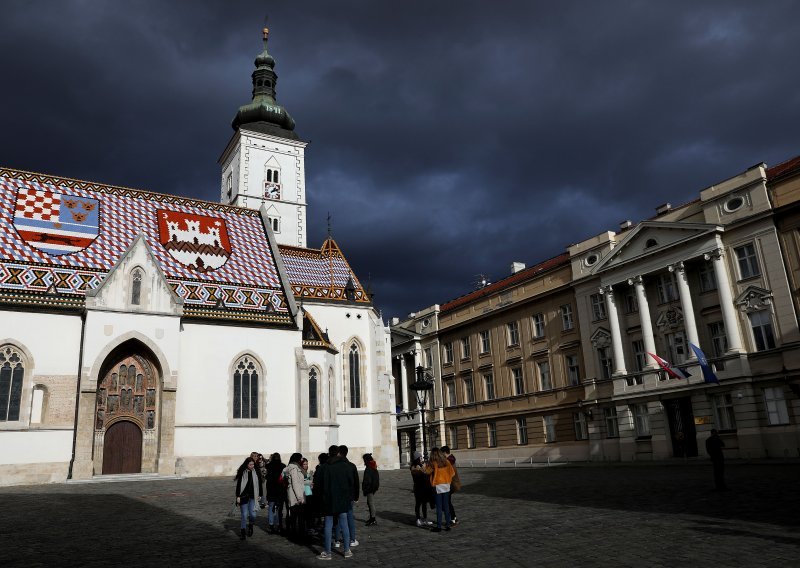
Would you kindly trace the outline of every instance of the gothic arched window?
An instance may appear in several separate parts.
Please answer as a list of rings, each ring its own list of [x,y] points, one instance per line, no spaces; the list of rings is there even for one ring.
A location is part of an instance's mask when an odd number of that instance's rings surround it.
[[[318,403],[318,371],[313,367],[309,372],[309,379],[308,383],[309,395],[309,418],[319,418]]]
[[[358,345],[354,343],[350,346],[349,357],[349,371],[350,403],[350,408],[361,408],[361,390],[360,367],[360,353]]]
[[[258,369],[252,357],[244,355],[237,363],[234,367],[233,378],[233,419],[254,419],[258,418],[259,408],[259,374]]]
[[[131,305],[139,305],[141,297],[142,275],[142,271],[138,268],[133,271],[132,275],[131,298]]]
[[[5,345],[0,350],[0,421],[19,421],[24,373],[24,364],[19,351],[11,345]]]

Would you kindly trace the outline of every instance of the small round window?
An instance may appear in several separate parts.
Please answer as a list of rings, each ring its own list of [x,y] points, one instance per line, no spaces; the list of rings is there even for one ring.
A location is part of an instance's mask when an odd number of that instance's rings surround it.
[[[422,326],[423,328],[427,328],[430,324],[430,320],[428,319],[424,319],[422,322]]]
[[[656,239],[651,238],[646,241],[645,248],[650,248],[654,247],[658,245],[658,243]]]
[[[599,258],[597,254],[590,254],[584,261],[586,266],[592,266],[598,262]]]
[[[730,199],[725,203],[724,207],[725,211],[730,212],[734,212],[741,208],[744,204],[744,198],[736,196]]]

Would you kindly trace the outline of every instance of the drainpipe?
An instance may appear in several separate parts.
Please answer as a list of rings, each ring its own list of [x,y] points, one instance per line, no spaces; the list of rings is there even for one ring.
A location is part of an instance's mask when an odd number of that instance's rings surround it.
[[[70,461],[68,475],[67,479],[72,479],[73,468],[76,452],[80,398],[82,374],[82,367],[84,351],[84,346],[87,312],[84,308],[81,314],[81,333],[78,370],[77,377],[75,410],[74,413],[74,423],[72,449],[72,456]]]

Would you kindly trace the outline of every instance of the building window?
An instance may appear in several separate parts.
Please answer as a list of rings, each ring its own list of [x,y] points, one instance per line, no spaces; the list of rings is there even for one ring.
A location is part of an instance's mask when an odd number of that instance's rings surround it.
[[[279,233],[280,231],[280,225],[279,218],[270,216],[268,219],[269,222],[273,233]]]
[[[598,321],[606,319],[606,308],[604,299],[601,294],[592,294],[590,297],[592,311],[593,317],[593,321]]]
[[[359,348],[356,344],[352,344],[349,353],[349,377],[350,399],[350,408],[361,408],[361,388],[360,365],[361,360]]]
[[[573,312],[571,304],[567,304],[561,306],[560,310],[562,319],[562,329],[565,331],[572,330],[574,327]]]
[[[521,366],[510,369],[513,377],[514,391],[515,395],[519,395],[524,394],[525,390],[524,385],[524,380]]]
[[[227,193],[227,197],[230,199],[232,196],[232,173],[229,173],[227,177],[226,183]]]
[[[775,342],[771,318],[771,316],[768,310],[763,310],[752,312],[748,314],[757,351],[761,351],[775,348]]]
[[[769,425],[775,425],[788,424],[789,420],[787,407],[782,387],[769,387],[763,389],[763,393],[767,414]]]
[[[452,450],[458,449],[458,435],[457,437],[458,431],[457,426],[448,426],[448,439],[449,445]]]
[[[665,338],[667,342],[670,361],[673,365],[683,364],[686,360],[686,344],[684,332],[681,331],[677,332],[665,334]]]
[[[545,334],[544,316],[541,312],[532,316],[533,332],[533,338],[543,338]]]
[[[700,264],[698,272],[700,284],[700,291],[705,292],[712,291],[717,289],[717,285],[713,266],[711,261],[705,261]]]
[[[495,393],[493,375],[492,373],[487,373],[483,375],[485,390],[486,400],[491,400],[495,398]]]
[[[319,415],[318,410],[318,371],[313,367],[309,372],[308,392],[309,396],[309,418],[318,418]]]
[[[659,301],[661,303],[666,303],[674,301],[678,299],[676,282],[674,273],[661,273],[657,280],[657,286]]]
[[[486,354],[490,352],[490,334],[488,330],[484,330],[480,332],[480,354]]]
[[[597,350],[601,378],[608,379],[612,376],[612,364],[611,351],[610,347],[599,347]]]
[[[545,438],[545,443],[552,443],[556,442],[556,435],[555,424],[553,416],[543,416],[543,422]]]
[[[518,444],[523,445],[528,443],[528,439],[527,424],[526,418],[519,418],[516,420],[517,432],[517,440]]]
[[[138,268],[133,271],[132,275],[131,298],[131,305],[140,305],[141,297],[142,275],[142,271]]]
[[[488,447],[497,447],[496,423],[494,422],[487,423],[488,441]]]
[[[640,404],[636,404],[631,407],[634,419],[634,429],[637,437],[645,437],[650,436],[650,429],[648,409],[646,404],[642,403]]]
[[[631,314],[639,312],[638,299],[635,292],[635,288],[629,288],[625,293],[624,297],[625,307],[625,314]]]
[[[457,404],[456,393],[456,387],[454,381],[447,381],[446,386],[447,397],[447,401],[449,406],[454,406]]]
[[[518,322],[514,321],[507,324],[507,339],[509,347],[519,345],[519,333]]]
[[[475,448],[475,429],[474,425],[469,424],[471,425],[467,425],[467,445],[469,449]]]
[[[444,364],[452,364],[453,360],[453,347],[452,342],[444,343]]]
[[[24,373],[24,364],[19,351],[10,345],[5,345],[0,350],[0,422],[7,421],[19,421]]]
[[[464,378],[464,384],[465,402],[469,404],[475,402],[474,389],[473,378],[470,376]]]
[[[729,393],[713,396],[716,423],[718,430],[736,430],[736,425],[734,407],[731,394]]]
[[[740,280],[746,279],[760,275],[760,269],[756,253],[754,243],[749,243],[735,248],[734,251],[737,258]]]
[[[606,428],[606,438],[614,438],[619,437],[618,417],[616,407],[603,407],[603,417]]]
[[[568,377],[569,385],[575,386],[580,384],[580,369],[577,355],[567,355],[565,358],[567,369],[567,373]]]
[[[712,343],[714,356],[719,357],[725,354],[728,349],[727,337],[725,332],[724,323],[720,321],[709,323],[708,328]]]
[[[259,416],[259,374],[258,369],[252,357],[245,355],[235,364],[233,378],[233,419],[257,419]]]
[[[575,439],[579,441],[588,439],[588,428],[586,416],[581,412],[573,413],[573,418],[575,434]]]
[[[471,357],[471,353],[469,337],[463,337],[461,339],[462,359],[468,359]]]
[[[429,369],[433,368],[433,363],[432,348],[428,347],[424,349],[425,367]]]
[[[541,390],[550,390],[553,388],[550,370],[549,362],[545,361],[537,362],[537,365],[539,375]]]
[[[632,341],[632,349],[634,356],[636,371],[640,372],[644,370],[646,366],[647,362],[647,355],[645,351],[643,340],[640,339]]]

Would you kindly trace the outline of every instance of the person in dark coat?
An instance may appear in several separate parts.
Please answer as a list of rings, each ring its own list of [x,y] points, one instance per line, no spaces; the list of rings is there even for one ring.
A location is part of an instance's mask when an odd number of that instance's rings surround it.
[[[366,526],[375,525],[377,524],[374,502],[374,495],[379,488],[379,476],[377,464],[370,453],[366,453],[362,457],[365,465],[365,469],[362,484],[362,489],[363,495],[367,498],[367,502],[369,511],[369,519],[365,522]]]
[[[344,552],[345,559],[353,556],[350,547],[351,541],[347,519],[347,512],[351,510],[353,493],[358,491],[358,485],[354,486],[352,473],[350,468],[352,464],[342,456],[332,454],[323,467],[318,468],[317,477],[322,489],[321,495],[322,499],[321,507],[325,517],[324,530],[324,550],[317,556],[321,560],[331,560],[331,544],[334,518],[338,518],[338,525],[343,534]]]
[[[712,462],[715,486],[715,490],[726,490],[727,488],[724,479],[724,456],[723,449],[725,446],[716,429],[712,429],[711,434],[706,441],[706,450]]]
[[[279,453],[273,453],[267,465],[266,487],[268,506],[268,523],[270,532],[283,531],[283,510],[285,499],[285,489],[280,480],[281,475],[286,466],[282,461]]]
[[[359,500],[360,494],[359,488],[360,484],[359,476],[357,468],[354,464],[347,459],[349,448],[345,445],[338,446],[338,455],[347,463],[353,478],[353,493],[351,502],[347,517],[347,524],[349,529],[350,539],[350,546],[354,547],[359,545],[356,535],[356,530],[354,514],[354,504]],[[342,538],[341,529],[340,524],[336,529],[337,540]]]

